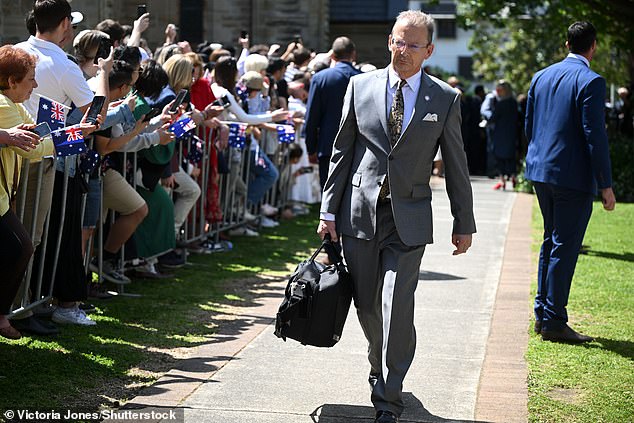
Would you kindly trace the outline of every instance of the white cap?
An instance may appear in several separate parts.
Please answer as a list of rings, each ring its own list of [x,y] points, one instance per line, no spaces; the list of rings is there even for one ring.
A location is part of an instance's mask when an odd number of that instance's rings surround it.
[[[82,13],[80,12],[74,11],[72,12],[71,13],[71,24],[74,25],[78,24],[83,21],[84,17]]]

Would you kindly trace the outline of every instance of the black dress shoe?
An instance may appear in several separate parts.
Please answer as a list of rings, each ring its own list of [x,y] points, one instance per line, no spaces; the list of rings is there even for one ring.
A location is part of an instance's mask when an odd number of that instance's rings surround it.
[[[534,332],[537,334],[541,334],[542,328],[542,321],[540,320],[535,320],[534,327]]]
[[[381,410],[376,413],[375,423],[398,423],[399,420],[397,416],[396,416],[392,413],[388,411],[382,410]]]
[[[11,319],[11,325],[20,331],[20,332],[46,336],[51,335],[55,335],[59,333],[59,329],[53,324],[44,320],[39,319],[35,316],[31,316],[23,319]]]
[[[566,324],[563,329],[558,331],[541,330],[542,340],[547,341],[557,342],[572,343],[581,343],[590,342],[594,340],[594,338],[579,333],[575,331]]]

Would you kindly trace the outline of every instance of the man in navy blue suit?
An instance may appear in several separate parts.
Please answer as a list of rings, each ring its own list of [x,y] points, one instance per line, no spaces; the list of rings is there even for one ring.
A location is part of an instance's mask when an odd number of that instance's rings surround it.
[[[538,72],[533,78],[528,95],[525,128],[529,143],[526,161],[526,178],[533,181],[544,222],[544,237],[539,260],[537,294],[535,300],[535,331],[542,334],[542,340],[577,343],[590,342],[593,338],[580,334],[569,327],[566,308],[575,267],[585,231],[591,215],[593,198],[600,190],[604,210],[614,210],[616,200],[612,189],[611,171],[605,122],[604,105],[606,90],[605,80],[588,67],[597,47],[596,30],[589,22],[575,22],[568,29],[567,46],[570,53],[565,59]]]
[[[339,37],[332,43],[332,59],[337,63],[334,67],[317,72],[312,79],[307,108],[306,127],[306,140],[307,152],[312,163],[319,163],[320,183],[323,188],[328,175],[329,165],[334,140],[340,123],[344,96],[351,77],[360,73],[352,64],[356,57],[356,51],[354,43],[348,37]]]

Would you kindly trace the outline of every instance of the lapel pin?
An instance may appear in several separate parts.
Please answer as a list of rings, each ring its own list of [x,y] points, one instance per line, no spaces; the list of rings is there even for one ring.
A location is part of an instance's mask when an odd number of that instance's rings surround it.
[[[429,101],[430,99],[431,98],[427,95],[424,96],[426,97],[424,97],[426,101]]]

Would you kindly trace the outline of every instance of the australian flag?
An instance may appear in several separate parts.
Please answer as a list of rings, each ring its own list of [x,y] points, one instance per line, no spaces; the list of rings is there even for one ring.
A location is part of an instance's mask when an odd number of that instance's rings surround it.
[[[192,164],[197,164],[201,162],[203,157],[203,148],[204,144],[202,140],[197,136],[193,135],[190,143],[190,147],[188,151],[187,158]]]
[[[294,126],[290,125],[277,125],[278,139],[279,143],[289,144],[295,141],[295,131]]]
[[[184,136],[189,131],[195,128],[196,126],[193,120],[188,117],[179,120],[174,123],[170,126],[170,131],[173,132],[176,138],[180,138]]]
[[[80,155],[80,159],[79,166],[83,174],[91,174],[94,170],[100,163],[100,155],[95,151],[90,149]]]
[[[51,132],[55,146],[55,149],[58,157],[62,157],[79,154],[87,150],[82,132],[78,124],[76,125],[55,130]]]
[[[246,132],[247,124],[242,123],[238,122],[232,122],[228,124],[229,128],[229,133],[228,142],[230,147],[241,149],[245,148],[246,140]]]
[[[37,123],[47,122],[52,131],[54,131],[65,127],[66,113],[68,107],[62,104],[56,102],[45,97],[40,96],[37,118]]]

